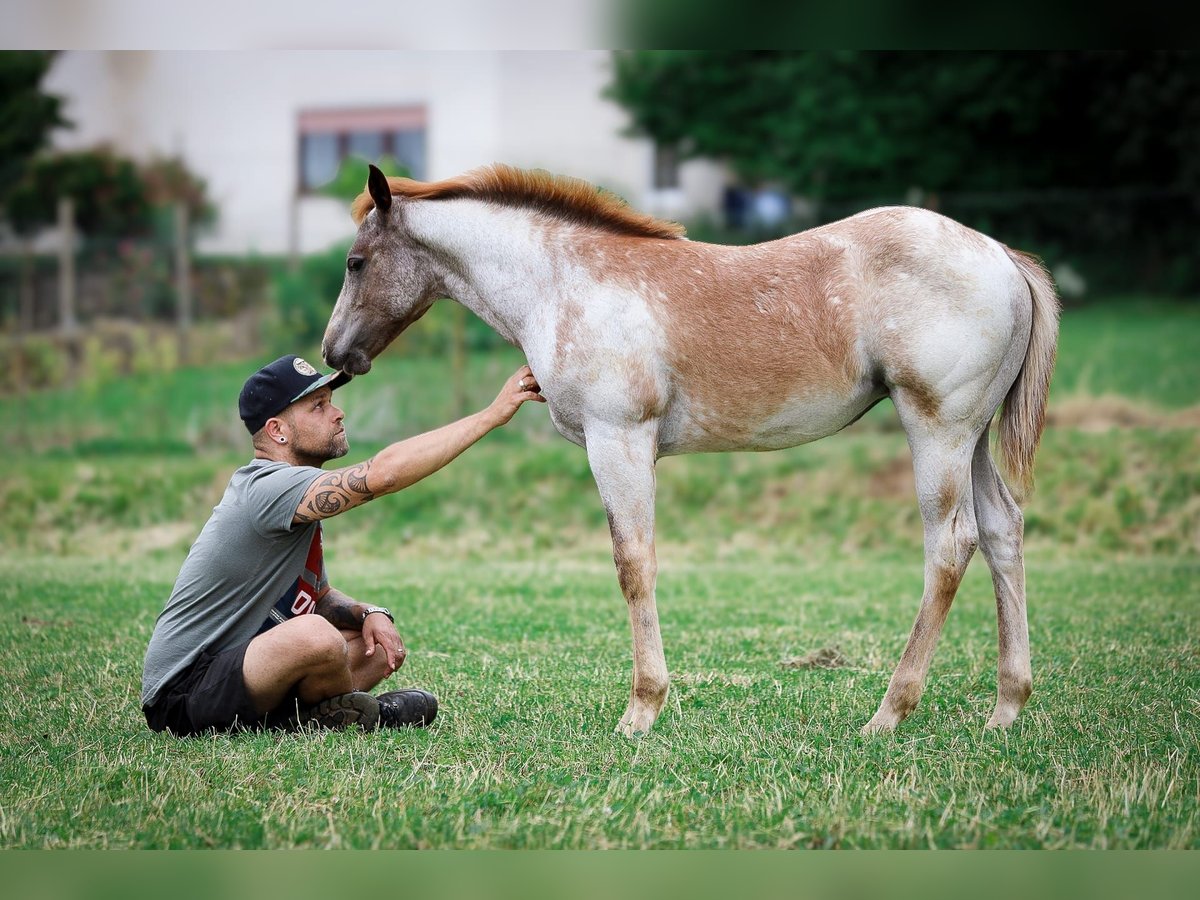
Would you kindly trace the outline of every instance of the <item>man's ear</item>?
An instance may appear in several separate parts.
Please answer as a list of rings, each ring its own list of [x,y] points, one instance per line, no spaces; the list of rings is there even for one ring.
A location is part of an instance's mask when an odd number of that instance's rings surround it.
[[[272,417],[265,423],[263,427],[269,442],[274,443],[287,443],[287,437],[284,428],[284,422],[278,417]]]
[[[374,165],[369,165],[368,189],[380,217],[387,215],[392,205],[392,193],[386,176]]]

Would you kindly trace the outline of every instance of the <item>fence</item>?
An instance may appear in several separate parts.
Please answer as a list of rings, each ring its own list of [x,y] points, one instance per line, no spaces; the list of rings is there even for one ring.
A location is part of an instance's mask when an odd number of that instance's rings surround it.
[[[124,372],[144,363],[148,346],[175,365],[251,354],[259,350],[261,314],[267,309],[272,273],[283,263],[269,258],[197,258],[192,255],[186,211],[182,205],[175,207],[165,234],[135,238],[83,238],[74,227],[72,204],[68,199],[61,203],[55,248],[35,253],[32,245],[0,257],[0,384],[21,386],[51,386],[79,374],[99,352],[107,355],[106,367]]]

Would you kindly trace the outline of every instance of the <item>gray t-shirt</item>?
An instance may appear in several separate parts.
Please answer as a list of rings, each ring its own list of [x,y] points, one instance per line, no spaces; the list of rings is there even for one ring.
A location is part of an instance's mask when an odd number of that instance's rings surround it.
[[[153,704],[164,685],[207,650],[217,652],[247,641],[274,625],[294,616],[314,612],[316,600],[328,587],[322,554],[320,521],[293,528],[292,519],[305,492],[322,469],[257,459],[235,471],[223,497],[189,551],[164,610],[159,615],[145,657],[141,698],[143,705]]]

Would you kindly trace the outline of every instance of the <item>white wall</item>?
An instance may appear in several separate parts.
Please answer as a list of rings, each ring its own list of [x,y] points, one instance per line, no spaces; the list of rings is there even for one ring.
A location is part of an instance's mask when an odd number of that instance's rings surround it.
[[[716,206],[723,177],[719,167],[697,162],[685,167],[683,193],[668,210],[650,190],[651,150],[649,142],[622,137],[625,113],[599,95],[608,79],[608,51],[268,51],[68,51],[61,54],[46,80],[45,89],[67,98],[66,114],[78,128],[58,134],[57,145],[68,149],[107,141],[133,157],[180,154],[206,181],[221,214],[217,229],[199,242],[202,252],[285,252],[290,248],[293,198],[297,181],[297,114],[300,109],[424,103],[428,110],[428,177],[435,181],[495,161],[575,175],[618,191],[636,207],[672,215]],[[344,205],[336,200],[302,198],[296,207],[299,250],[306,252],[346,240],[354,229]]]

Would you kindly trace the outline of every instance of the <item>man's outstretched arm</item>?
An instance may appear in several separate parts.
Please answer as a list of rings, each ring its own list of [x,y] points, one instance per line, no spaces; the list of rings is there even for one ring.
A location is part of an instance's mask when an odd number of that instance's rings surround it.
[[[438,471],[493,429],[508,423],[522,403],[531,400],[545,402],[537,382],[528,366],[523,366],[507,382],[495,400],[484,410],[435,430],[392,444],[364,462],[335,470],[318,477],[310,486],[299,503],[292,524],[304,524],[334,516],[381,496],[401,490]]]

